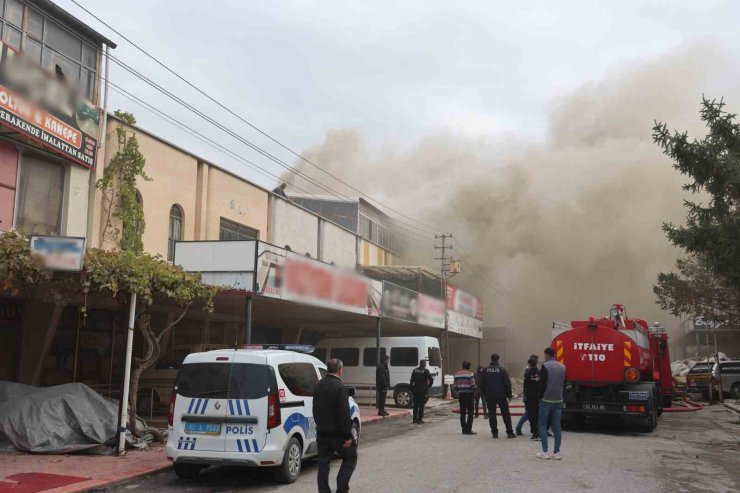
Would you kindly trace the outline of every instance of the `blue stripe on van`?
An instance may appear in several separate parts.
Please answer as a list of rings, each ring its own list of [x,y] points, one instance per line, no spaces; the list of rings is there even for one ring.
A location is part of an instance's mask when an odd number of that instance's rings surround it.
[[[191,413],[193,405],[195,401],[195,399],[191,399],[190,402],[187,412],[189,414]]]
[[[233,416],[235,414],[234,410],[233,401],[229,400],[228,402],[229,408],[229,414]]]
[[[205,412],[207,408],[209,400],[210,399],[205,399],[202,410],[201,410],[200,414],[205,414]]]
[[[255,453],[259,452],[258,448],[258,444],[256,439],[254,439],[252,440],[253,444],[253,448],[254,452]]]
[[[248,404],[248,400],[244,399],[246,400],[243,400],[245,412],[245,415],[250,415],[249,405]]]
[[[241,416],[242,415],[242,411],[241,404],[239,400],[236,400],[236,403],[238,414],[239,415]]]
[[[237,439],[236,441],[238,449],[239,452],[243,452],[243,449],[242,444],[240,439]]]
[[[245,450],[247,453],[251,453],[252,452],[250,446],[249,441],[248,439],[244,439],[244,444]]]

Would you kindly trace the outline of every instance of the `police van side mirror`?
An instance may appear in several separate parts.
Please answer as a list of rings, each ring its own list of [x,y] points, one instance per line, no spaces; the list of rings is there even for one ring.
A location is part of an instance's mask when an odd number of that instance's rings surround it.
[[[350,397],[354,397],[356,394],[356,389],[354,386],[350,385],[346,385],[345,387],[347,390],[348,394]]]

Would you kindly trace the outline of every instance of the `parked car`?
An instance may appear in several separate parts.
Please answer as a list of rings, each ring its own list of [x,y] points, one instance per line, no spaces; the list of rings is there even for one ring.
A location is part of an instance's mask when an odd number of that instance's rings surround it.
[[[421,359],[427,359],[427,366],[434,379],[434,383],[428,394],[433,395],[442,395],[441,355],[438,339],[431,337],[382,337],[380,341],[382,359],[387,353],[390,357],[389,370],[394,401],[397,406],[409,408],[413,406],[413,398],[409,383],[412,370],[418,366]],[[340,358],[344,364],[344,382],[357,387],[358,396],[369,397],[374,394],[377,361],[376,338],[330,338],[322,340],[317,344],[313,354],[323,362],[331,358]]]
[[[710,384],[716,388],[718,382],[715,362],[698,362],[691,368],[686,376],[686,391],[690,393],[698,393],[703,395],[705,399],[709,400],[710,396],[709,392]],[[716,389],[713,397],[716,397]]]
[[[203,468],[212,465],[224,465],[274,468],[276,480],[285,483],[294,482],[300,474],[303,459],[317,456],[316,428],[313,416],[313,390],[316,383],[326,375],[326,365],[311,355],[298,352],[299,347],[291,346],[294,350],[255,348],[212,351],[188,355],[181,366],[171,398],[168,419],[169,430],[166,451],[167,457],[173,461],[176,476],[189,479],[197,478]],[[358,441],[361,429],[359,407],[351,396],[355,390],[350,388],[349,405],[353,436]]]
[[[721,361],[719,365],[719,378],[723,394],[734,399],[740,399],[740,360],[733,360],[729,361]]]
[[[152,410],[165,409],[170,395],[174,386],[178,372],[185,358],[188,354],[228,348],[222,344],[202,344],[177,345],[163,355],[155,365],[143,372],[139,380],[139,385],[137,395],[137,412],[143,416],[148,415]]]

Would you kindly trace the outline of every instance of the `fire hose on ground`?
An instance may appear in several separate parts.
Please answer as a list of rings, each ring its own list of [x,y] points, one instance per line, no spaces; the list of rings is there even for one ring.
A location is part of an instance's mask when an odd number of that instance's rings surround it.
[[[689,399],[685,395],[681,397],[681,401],[675,402],[672,407],[663,408],[663,412],[689,412],[698,411],[704,408],[703,404],[695,402]],[[508,408],[524,408],[525,406],[521,404],[510,404]],[[523,412],[512,412],[510,416],[520,416],[524,414]],[[461,413],[459,407],[453,408],[452,412],[457,414]]]

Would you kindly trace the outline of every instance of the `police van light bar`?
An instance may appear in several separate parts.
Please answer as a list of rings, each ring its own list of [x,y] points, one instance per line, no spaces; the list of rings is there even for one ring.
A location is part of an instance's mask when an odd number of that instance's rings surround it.
[[[256,350],[283,350],[309,354],[313,353],[315,348],[311,345],[291,344],[244,344],[239,346],[239,349]]]

